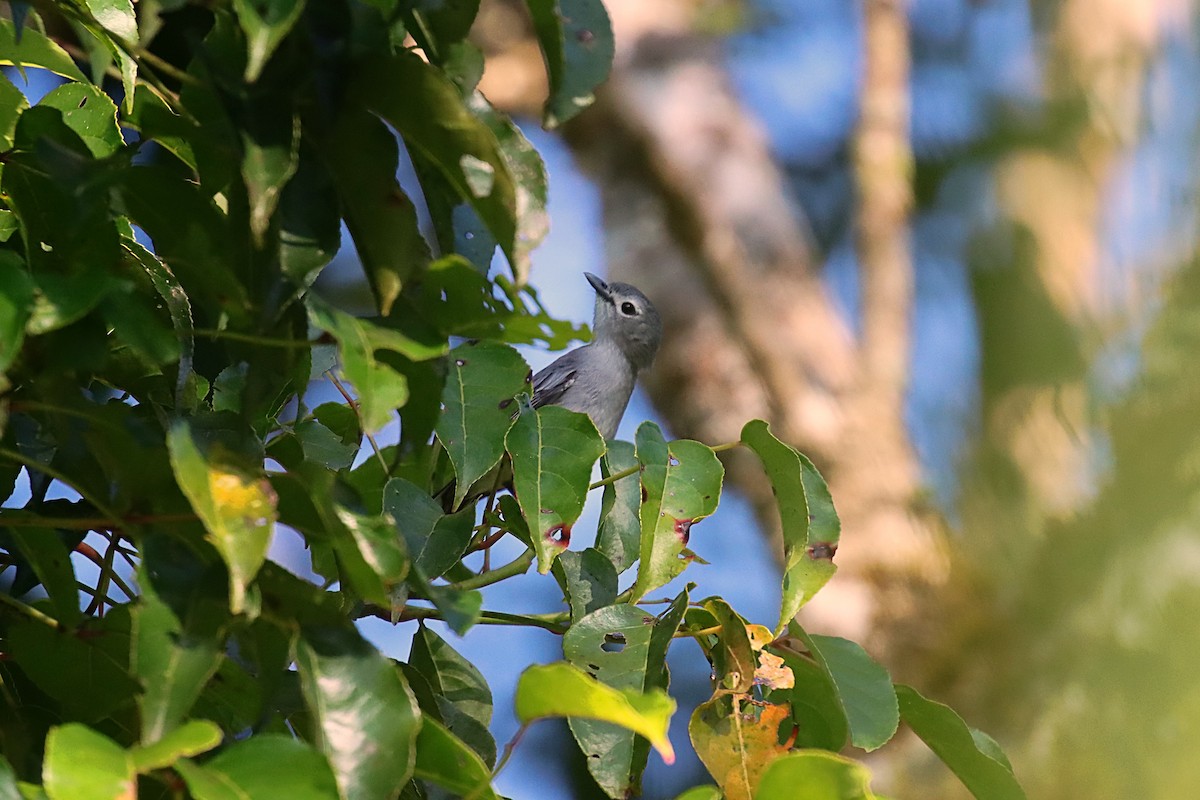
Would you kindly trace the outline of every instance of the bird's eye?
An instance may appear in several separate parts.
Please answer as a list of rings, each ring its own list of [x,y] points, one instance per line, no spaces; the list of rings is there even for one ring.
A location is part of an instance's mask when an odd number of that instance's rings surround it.
[[[637,307],[632,303],[627,301],[622,303],[620,309],[623,314],[627,316],[632,316],[637,314]]]

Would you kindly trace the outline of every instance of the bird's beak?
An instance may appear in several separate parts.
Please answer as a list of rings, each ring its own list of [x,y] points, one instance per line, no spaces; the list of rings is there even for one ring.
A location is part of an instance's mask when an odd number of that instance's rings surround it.
[[[585,276],[588,281],[598,296],[608,302],[612,302],[611,292],[606,282],[594,274],[585,272]]]

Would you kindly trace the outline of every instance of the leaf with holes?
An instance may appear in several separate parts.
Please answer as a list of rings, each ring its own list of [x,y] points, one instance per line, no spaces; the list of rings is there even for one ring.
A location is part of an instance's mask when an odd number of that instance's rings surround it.
[[[588,489],[592,467],[604,452],[604,443],[594,425],[586,415],[557,406],[550,406],[534,409],[526,405],[506,437],[506,445],[512,459],[514,491],[530,529],[532,542],[538,558],[538,572],[548,573],[554,560],[569,545],[572,526],[582,511]]]
[[[545,106],[543,124],[548,128],[553,128],[566,122],[595,101],[594,91],[608,76],[612,66],[615,49],[611,23],[601,0],[526,0],[547,68],[551,92]]]
[[[112,155],[125,144],[118,126],[116,106],[109,97],[91,84],[79,83],[67,83],[50,91],[38,102],[38,106],[59,110],[67,126],[77,134],[96,158],[104,158]]]
[[[626,728],[647,738],[668,765],[674,762],[674,754],[668,735],[669,720],[676,707],[675,701],[664,691],[656,688],[645,692],[627,689],[619,690],[602,683],[574,665],[566,662],[530,666],[522,673],[517,684],[515,702],[517,719],[524,725],[538,719],[558,717],[576,717],[607,721]]]
[[[654,688],[666,689],[665,655],[687,603],[686,592],[660,618],[633,605],[619,604],[599,609],[577,621],[563,637],[563,652],[567,660],[613,688],[643,691]],[[597,783],[609,796],[618,800],[628,796],[638,788],[649,750],[646,740],[627,728],[602,720],[573,717],[568,720],[572,732],[587,761],[588,769]]]
[[[720,693],[695,709],[687,728],[696,753],[723,792],[726,800],[752,800],[763,773],[771,762],[787,752],[792,722],[787,706],[754,702],[747,696],[734,693]]]
[[[563,592],[571,611],[571,620],[577,621],[591,612],[614,603],[618,592],[618,576],[611,562],[597,550],[589,547],[581,551],[563,551],[555,561],[552,571]]]
[[[642,465],[642,501],[640,509],[641,543],[639,572],[631,594],[634,603],[651,591],[666,584],[684,570],[691,560],[685,552],[692,525],[715,512],[719,502],[724,470],[711,448],[692,440],[677,440],[668,444],[656,424],[644,421],[636,433],[637,456]]]
[[[1025,795],[1003,753],[992,739],[980,731],[970,729],[957,713],[945,705],[929,700],[909,686],[895,685],[901,718],[959,778],[975,797],[981,800],[1024,800]]]
[[[264,561],[273,534],[276,517],[275,494],[266,478],[247,475],[239,468],[224,464],[217,448],[203,454],[194,439],[188,421],[180,420],[173,425],[168,434],[170,461],[180,488],[205,526],[208,540],[217,548],[229,570],[229,594],[231,611],[236,614],[246,610],[247,589]]]
[[[488,342],[462,344],[450,353],[449,369],[442,395],[443,412],[436,426],[437,436],[450,457],[456,476],[454,506],[459,506],[475,482],[496,466],[504,453],[505,437],[514,421],[515,395],[529,389],[530,369],[522,357],[509,346]]]
[[[832,559],[837,546],[837,533],[840,527],[825,482],[808,459],[772,434],[767,423],[761,420],[754,420],[743,426],[741,441],[756,452],[762,462],[776,498],[782,525],[785,564],[780,618],[775,630],[775,636],[781,635],[788,623],[799,611],[832,577],[837,570]],[[811,488],[813,495],[814,524],[810,527],[810,511],[807,494]],[[813,538],[812,534],[829,537],[832,533],[832,538]]]

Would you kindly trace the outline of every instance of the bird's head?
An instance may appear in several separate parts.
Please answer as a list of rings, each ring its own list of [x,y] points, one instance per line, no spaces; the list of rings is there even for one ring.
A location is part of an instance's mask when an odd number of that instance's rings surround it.
[[[660,344],[662,333],[662,321],[652,302],[639,290],[630,284],[617,282],[608,283],[590,272],[584,274],[597,295],[594,314],[593,329],[595,342],[610,342],[616,345],[636,369],[646,368],[652,362]]]

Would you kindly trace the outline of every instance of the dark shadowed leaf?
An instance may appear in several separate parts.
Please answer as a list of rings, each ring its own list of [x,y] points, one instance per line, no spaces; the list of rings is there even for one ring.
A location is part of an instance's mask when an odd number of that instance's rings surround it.
[[[42,779],[49,800],[127,800],[136,797],[136,775],[132,756],[109,738],[81,724],[72,723],[53,728],[47,737]]]
[[[414,563],[428,579],[440,577],[461,558],[472,538],[475,515],[473,507],[451,515],[443,515],[441,506],[415,484],[401,478],[389,480],[384,489],[384,510],[391,516],[413,555]]]
[[[604,487],[596,549],[609,558],[619,574],[634,564],[639,557],[641,529],[640,517],[641,495],[640,473],[635,472]],[[602,475],[606,478],[639,465],[634,444],[615,440],[609,442],[607,451],[601,462]]]
[[[421,722],[417,703],[400,670],[351,628],[314,627],[305,629],[295,651],[305,699],[315,724],[315,744],[328,756],[342,797],[348,800],[366,800],[395,796],[412,776],[415,765],[415,745]]]
[[[512,178],[495,137],[487,127],[466,108],[456,85],[437,70],[412,53],[402,52],[389,58],[369,61],[352,81],[352,94],[396,129],[409,145],[435,166],[459,197],[471,204],[516,269],[515,245],[517,202]]]
[[[929,700],[910,687],[896,684],[895,691],[902,719],[959,778],[975,797],[981,800],[1024,800],[1025,794],[1005,759],[997,758],[998,746],[985,734],[972,731],[954,711],[945,705]]]
[[[73,626],[81,618],[80,597],[75,575],[68,550],[56,532],[47,528],[13,527],[6,532],[33,570],[48,594],[57,620],[66,626]]]
[[[308,288],[324,266],[330,262],[339,249],[341,241],[340,210],[332,177],[308,146],[301,146],[296,172],[284,187],[280,200],[280,246],[279,255],[281,270],[301,289]]]
[[[176,764],[176,769],[184,779],[194,800],[272,800],[279,797],[294,800],[339,800],[338,787],[325,759],[308,745],[289,736],[274,734],[259,734],[233,744],[202,764],[183,759]]]
[[[674,754],[667,732],[670,718],[676,707],[675,701],[664,691],[656,688],[646,692],[615,689],[597,680],[583,670],[567,662],[557,662],[546,665],[534,665],[522,672],[517,685],[515,702],[517,719],[524,725],[541,718],[562,717],[577,717],[607,721],[629,729],[647,738],[668,764],[674,762]]]
[[[132,109],[135,97],[138,63],[133,54],[127,52],[127,48],[135,48],[138,42],[138,27],[134,9],[131,0],[84,0],[92,15],[108,36],[100,36],[120,67],[125,99],[123,104],[127,112]],[[115,39],[125,44],[124,48],[112,40]]]
[[[34,285],[25,270],[25,266],[18,254],[8,251],[0,251],[0,376],[16,360],[24,340],[26,324],[31,314],[34,294]]]
[[[222,658],[219,641],[214,637],[187,631],[170,607],[160,600],[150,580],[144,580],[139,605],[133,612],[134,645],[131,654],[132,668],[144,687],[139,702],[142,713],[142,743],[148,745],[156,742],[177,727],[185,718],[210,677],[216,672]]]
[[[785,664],[792,670],[794,684],[792,690],[785,690],[792,707],[792,715],[797,727],[796,747],[818,748],[838,752],[845,746],[849,733],[849,726],[834,683],[826,670],[811,660],[791,653],[784,653]]]
[[[436,426],[437,437],[446,450],[454,467],[457,480],[454,502],[457,508],[475,481],[490,471],[499,461],[504,452],[506,434],[512,425],[515,408],[514,395],[528,389],[529,367],[521,356],[509,346],[488,342],[462,344],[450,353],[449,368],[442,396],[443,412]]]
[[[806,496],[807,489],[811,486],[814,496],[814,512],[821,514],[821,524],[813,532],[822,537],[839,527],[826,485],[809,460],[773,435],[767,423],[761,420],[753,420],[744,426],[740,439],[760,457],[772,487],[781,518],[785,561],[780,619],[775,630],[775,636],[781,635],[790,619],[826,584],[836,571],[833,559],[837,539],[814,539],[810,547],[810,511]]]
[[[399,152],[395,137],[381,121],[365,111],[348,111],[341,115],[324,151],[336,186],[346,224],[375,296],[380,313],[387,315],[402,289],[428,265],[431,257],[429,247],[420,232],[414,204],[402,190],[395,178]]]
[[[291,108],[286,95],[273,95],[268,98],[260,98],[249,107],[241,133],[243,152],[241,171],[248,195],[250,228],[257,241],[261,242],[266,235],[283,190],[297,169],[300,143],[300,115]]]
[[[477,669],[428,628],[422,626],[414,637],[410,657],[410,667],[417,677],[409,674],[410,686],[415,679],[428,688],[434,708],[432,713],[440,717],[453,734],[472,748],[489,765],[495,764],[496,745],[488,727],[492,717],[492,697],[486,682]]]
[[[543,124],[549,128],[557,127],[593,103],[595,88],[608,77],[614,54],[613,34],[608,15],[601,0],[526,0],[546,63],[550,86],[550,95],[545,106]]]
[[[636,433],[637,458],[643,465],[641,477],[643,499],[640,510],[641,537],[639,570],[633,593],[634,602],[668,582],[683,571],[691,560],[685,552],[693,524],[714,513],[719,502],[724,469],[711,448],[692,440],[679,440],[667,443],[657,425],[645,421]]]
[[[818,751],[788,753],[773,761],[764,771],[754,800],[875,800],[875,796],[870,790],[870,773],[862,764],[834,753]]]
[[[299,18],[305,7],[305,0],[234,0],[233,4],[240,24],[245,33],[247,48],[247,60],[244,77],[248,83],[256,82],[268,60]]]
[[[557,406],[547,406],[537,409],[525,405],[506,438],[506,446],[512,460],[514,491],[530,529],[532,542],[538,557],[538,572],[548,573],[553,562],[569,544],[572,527],[583,509],[593,465],[604,452],[604,443],[594,425],[586,415]]]

